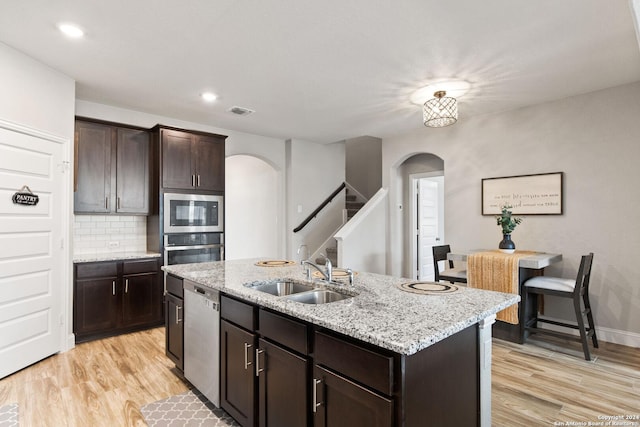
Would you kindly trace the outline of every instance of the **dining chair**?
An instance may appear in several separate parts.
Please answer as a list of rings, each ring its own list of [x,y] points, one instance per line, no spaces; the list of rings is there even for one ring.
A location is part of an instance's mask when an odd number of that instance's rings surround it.
[[[589,286],[593,256],[593,252],[582,256],[576,279],[569,279],[546,276],[538,276],[527,280],[524,284],[525,291],[523,297],[524,302],[526,307],[526,300],[530,298],[532,294],[568,298],[572,299],[576,317],[577,325],[544,318],[535,310],[535,316],[526,322],[525,329],[531,333],[545,334],[574,340],[578,339],[582,344],[585,360],[591,360],[588,342],[590,336],[594,348],[598,348],[598,344],[591,305],[589,299]],[[538,328],[538,322],[546,323],[567,328],[578,329],[580,334],[579,338],[574,335],[560,331]],[[585,316],[587,321],[585,326]]]
[[[454,267],[453,261],[447,259],[447,254],[451,252],[450,245],[442,245],[440,246],[433,246],[433,258],[434,264],[435,282],[442,280],[448,281],[452,283],[456,282],[461,283],[467,283],[467,271],[465,266],[464,268],[458,267]],[[445,269],[440,271],[439,261],[445,261]],[[447,264],[449,268],[446,268]]]

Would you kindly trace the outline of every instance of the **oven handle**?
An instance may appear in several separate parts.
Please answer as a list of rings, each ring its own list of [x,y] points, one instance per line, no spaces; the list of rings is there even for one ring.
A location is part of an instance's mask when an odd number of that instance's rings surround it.
[[[221,248],[225,245],[219,244],[212,244],[210,245],[198,245],[176,246],[165,246],[165,251],[185,250],[196,249],[220,248]]]

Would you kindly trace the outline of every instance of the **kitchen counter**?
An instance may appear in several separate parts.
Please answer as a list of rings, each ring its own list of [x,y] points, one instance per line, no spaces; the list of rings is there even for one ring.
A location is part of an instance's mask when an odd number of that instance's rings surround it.
[[[412,355],[469,327],[495,315],[499,311],[518,302],[520,295],[479,290],[460,286],[458,292],[435,295],[420,295],[403,291],[397,288],[397,284],[413,282],[409,279],[361,272],[355,276],[354,286],[343,285],[329,286],[318,280],[312,282],[315,286],[334,288],[357,296],[342,301],[315,305],[299,303],[252,289],[243,285],[285,278],[307,281],[301,265],[297,264],[281,267],[263,267],[254,265],[260,259],[254,259],[165,266],[163,270],[172,274],[221,291],[225,293],[297,318],[403,355]]]
[[[161,257],[161,253],[141,251],[142,252],[115,252],[92,254],[86,254],[74,255],[73,260],[74,263],[83,263],[94,262],[109,261],[126,260],[150,258],[157,258]]]

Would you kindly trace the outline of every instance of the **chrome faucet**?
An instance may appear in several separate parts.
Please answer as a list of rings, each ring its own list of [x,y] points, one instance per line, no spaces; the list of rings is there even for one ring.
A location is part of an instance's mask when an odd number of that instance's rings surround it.
[[[350,286],[354,286],[354,274],[351,268],[347,268],[346,270],[347,276],[348,274],[349,284]]]
[[[321,273],[324,279],[328,282],[332,282],[333,277],[332,276],[332,264],[328,257],[324,254],[320,254],[325,260],[325,267],[326,271],[324,271],[317,265],[307,259],[302,261],[303,265],[309,266],[314,268]],[[311,270],[307,268],[307,279],[311,279]]]

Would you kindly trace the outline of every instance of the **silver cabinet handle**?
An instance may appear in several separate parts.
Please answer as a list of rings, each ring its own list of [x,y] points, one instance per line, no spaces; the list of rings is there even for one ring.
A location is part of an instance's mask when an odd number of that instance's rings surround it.
[[[196,186],[195,183],[196,176],[194,175],[192,175],[191,179],[192,187],[195,187]]]
[[[256,351],[256,357],[255,361],[256,371],[256,376],[258,377],[260,373],[264,371],[264,368],[260,368],[259,365],[259,355],[265,352],[263,349],[257,348]]]
[[[120,208],[120,197],[117,197],[116,202],[117,202],[116,205],[116,209],[119,210]]]
[[[116,294],[116,281],[114,281],[116,280],[112,281],[112,295],[115,296]]]
[[[197,187],[200,187],[200,176],[198,173],[197,178]]]
[[[180,324],[180,323],[182,320],[179,315],[180,311],[183,308],[177,305],[175,307],[175,314],[176,322],[175,320],[176,325]]]
[[[105,210],[108,210],[108,197],[105,197]]]
[[[316,413],[318,408],[322,403],[317,401],[317,396],[318,398],[317,391],[317,386],[323,381],[314,378],[313,391],[313,412]]]
[[[244,366],[245,370],[248,370],[249,365],[253,364],[251,363],[253,362],[249,361],[249,357],[248,352],[249,354],[249,348],[253,347],[252,346],[251,344],[245,343],[244,344]]]
[[[125,293],[128,293],[128,289],[129,281],[128,279],[125,279]]]

